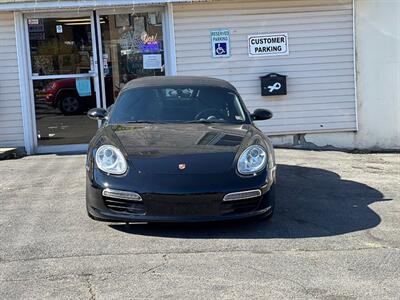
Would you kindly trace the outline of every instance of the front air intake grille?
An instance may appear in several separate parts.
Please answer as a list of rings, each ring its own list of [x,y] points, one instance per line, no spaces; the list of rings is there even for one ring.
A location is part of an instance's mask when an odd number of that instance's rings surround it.
[[[258,208],[260,200],[260,197],[257,197],[249,199],[232,201],[226,202],[222,202],[221,205],[221,214],[225,215],[245,213],[254,211]]]
[[[104,201],[107,208],[113,211],[121,213],[127,213],[144,215],[145,213],[145,208],[143,202],[139,201],[135,201],[119,199],[110,198],[104,197]]]

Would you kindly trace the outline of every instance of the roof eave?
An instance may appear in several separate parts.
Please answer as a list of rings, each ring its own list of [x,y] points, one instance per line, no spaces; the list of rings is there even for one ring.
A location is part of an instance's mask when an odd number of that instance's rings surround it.
[[[120,6],[145,5],[158,5],[162,4],[173,3],[200,2],[205,0],[113,0],[111,6],[109,0],[83,0],[78,2],[76,1],[69,0],[67,1],[54,1],[36,2],[32,1],[28,2],[23,2],[1,3],[0,6],[0,11],[20,11],[45,10],[68,9],[72,9],[76,8],[85,9],[97,9],[109,7]]]

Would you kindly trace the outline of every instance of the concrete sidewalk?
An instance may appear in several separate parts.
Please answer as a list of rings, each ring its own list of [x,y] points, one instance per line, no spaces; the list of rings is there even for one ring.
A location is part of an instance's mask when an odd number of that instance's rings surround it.
[[[85,209],[85,156],[32,156],[17,160],[0,161],[0,299],[108,299],[141,298],[227,299],[260,298],[351,299],[355,298],[398,299],[400,286],[400,156],[396,154],[351,154],[339,152],[320,152],[296,150],[277,150],[278,174],[278,201],[276,214],[270,222],[253,222],[188,225],[142,224],[124,225],[95,222],[87,217]]]

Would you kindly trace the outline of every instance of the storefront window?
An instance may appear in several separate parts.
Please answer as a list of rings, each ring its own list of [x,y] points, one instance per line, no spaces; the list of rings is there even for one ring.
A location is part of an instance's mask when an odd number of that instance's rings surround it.
[[[75,74],[87,73],[91,70],[92,50],[91,32],[90,17],[84,18],[34,18],[28,19],[29,36],[31,56],[32,70],[33,76],[46,75],[52,75]]]
[[[155,76],[164,75],[164,58],[163,56],[164,50],[161,12],[148,13],[124,14],[102,16],[101,28],[103,53],[102,55],[107,101],[107,105],[111,105],[119,92],[128,81],[138,78],[148,76]]]
[[[88,110],[102,105],[104,97],[107,106],[112,105],[120,91],[127,82],[140,77],[164,75],[164,51],[162,21],[162,15],[159,11],[145,13],[100,15],[100,33],[96,36],[92,30],[92,20],[96,19],[90,15],[86,16],[73,17],[72,13],[67,17],[58,17],[28,18],[29,44],[30,49],[34,98],[36,119],[37,141],[38,146],[49,146],[88,143],[98,128],[98,123],[91,120],[86,116]],[[93,53],[93,42],[102,49],[101,53]],[[100,65],[93,65],[97,60]],[[104,78],[97,77],[104,73]],[[98,59],[93,58],[99,54]],[[103,87],[105,92],[103,96]]]

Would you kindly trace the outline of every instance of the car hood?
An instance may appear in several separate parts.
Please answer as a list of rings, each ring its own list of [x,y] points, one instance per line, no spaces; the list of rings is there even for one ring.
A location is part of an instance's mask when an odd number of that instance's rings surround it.
[[[236,161],[241,152],[249,145],[260,139],[260,131],[250,124],[233,125],[229,124],[126,124],[122,125],[108,125],[103,132],[114,144],[122,150],[127,157],[131,168],[140,173],[165,174],[190,174],[223,173],[236,168]]]

